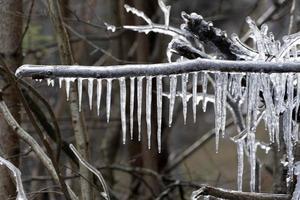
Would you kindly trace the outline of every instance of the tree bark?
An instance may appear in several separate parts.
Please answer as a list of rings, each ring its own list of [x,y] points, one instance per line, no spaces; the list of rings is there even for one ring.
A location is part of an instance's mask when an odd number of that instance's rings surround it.
[[[19,66],[21,65],[22,59],[21,49],[22,29],[22,1],[16,0],[4,0],[0,2],[0,41],[1,47],[0,49],[1,65],[5,65],[13,71]],[[17,155],[19,152],[19,139],[18,137],[5,121],[1,115],[0,118],[0,147],[2,152],[4,152],[4,157],[9,157],[13,155]],[[15,185],[9,174],[6,168],[2,166],[0,168],[0,199],[9,199],[9,197],[15,196],[16,192]],[[20,113],[19,115],[20,108],[16,93],[12,88],[13,87],[8,87],[4,92],[4,99],[16,120],[20,122]],[[10,84],[5,77],[0,77],[0,87],[2,90],[5,85]],[[16,166],[18,166],[19,162],[17,158],[9,160]]]

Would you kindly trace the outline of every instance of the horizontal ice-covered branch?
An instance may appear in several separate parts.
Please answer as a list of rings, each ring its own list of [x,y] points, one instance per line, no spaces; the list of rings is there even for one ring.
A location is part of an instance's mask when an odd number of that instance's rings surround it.
[[[16,72],[16,77],[31,77],[35,79],[53,78],[64,77],[76,78],[80,77],[85,78],[115,78],[126,77],[149,76],[170,75],[204,71],[213,72],[237,72],[276,73],[300,72],[300,62],[275,62],[253,61],[238,61],[220,60],[198,59],[190,60],[179,62],[170,63],[152,64],[125,65],[105,66],[81,66],[73,65],[75,66],[63,65],[24,65],[18,68]]]

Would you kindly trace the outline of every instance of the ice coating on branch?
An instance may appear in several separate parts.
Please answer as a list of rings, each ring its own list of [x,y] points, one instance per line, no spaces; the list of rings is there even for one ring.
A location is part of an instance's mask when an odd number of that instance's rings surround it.
[[[111,101],[111,95],[112,83],[112,79],[107,79],[107,86],[106,90],[107,89],[106,104],[106,109],[107,123],[109,122],[110,118]]]
[[[187,93],[187,88],[188,74],[183,74],[182,77],[181,81],[182,83],[182,100],[183,110],[183,114],[184,124],[186,124],[187,112],[187,100],[188,102]]]
[[[198,96],[197,92],[198,78],[198,73],[196,72],[197,73],[193,73],[193,87],[192,91],[193,90],[192,94],[193,106],[193,115],[194,123],[196,123],[197,107],[197,94]]]
[[[130,6],[126,4],[125,3],[124,7],[126,11],[127,12],[129,13],[130,12],[132,13],[138,17],[142,18],[145,22],[147,22],[148,25],[152,25],[152,23],[151,19],[147,16],[146,17],[145,13]]]
[[[176,95],[177,87],[177,76],[175,75],[171,75],[170,78],[170,95],[169,102],[170,100],[169,105],[169,126],[170,128],[172,124],[174,108]]]
[[[116,26],[109,24],[105,22],[104,24],[105,24],[107,30],[113,32],[117,31],[116,30]]]
[[[130,80],[130,136],[132,141],[133,139],[133,130],[134,114],[134,108],[135,92],[135,77],[131,77]]]
[[[167,27],[169,27],[170,14],[171,6],[166,6],[164,2],[162,1],[164,0],[158,0],[158,3],[160,8],[163,12],[164,13],[165,25]]]
[[[102,79],[97,79],[97,114],[99,117],[100,113],[101,100],[102,92]]]
[[[152,98],[152,77],[148,76],[150,77],[146,77],[146,119],[147,129],[147,133],[148,149],[152,148],[151,147],[151,120]]]
[[[156,79],[157,95],[157,136],[158,152],[161,153],[161,135],[162,117],[162,94],[163,90],[162,83],[162,76],[158,76]]]
[[[93,85],[94,79],[93,78],[89,78],[88,81],[88,90],[89,104],[90,110],[92,110],[93,96]]]
[[[120,91],[120,99],[121,121],[122,126],[123,140],[123,144],[127,143],[126,142],[126,82],[124,77],[120,78],[119,77]]]

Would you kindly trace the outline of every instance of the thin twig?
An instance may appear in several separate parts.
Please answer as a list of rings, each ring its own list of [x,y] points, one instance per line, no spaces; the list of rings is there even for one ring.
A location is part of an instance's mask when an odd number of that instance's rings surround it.
[[[102,175],[99,171],[85,160],[76,149],[72,144],[70,144],[70,148],[77,157],[80,162],[88,169],[94,174],[96,175],[100,182],[103,188],[105,194],[105,198],[108,200],[110,200],[110,198],[108,188]]]

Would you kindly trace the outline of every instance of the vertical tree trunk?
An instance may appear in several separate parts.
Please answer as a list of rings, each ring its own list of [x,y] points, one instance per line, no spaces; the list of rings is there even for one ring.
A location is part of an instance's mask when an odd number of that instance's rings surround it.
[[[2,0],[0,3],[0,42],[1,46],[0,51],[1,65],[5,65],[13,71],[21,64],[22,59],[21,48],[22,26],[22,1],[18,0]],[[4,152],[4,157],[8,157],[19,153],[19,140],[17,136],[10,128],[6,123],[2,116],[0,116],[0,147],[2,152]],[[10,179],[9,173],[6,168],[1,166],[0,169],[0,199],[8,199],[16,194],[15,184],[11,178]],[[20,109],[19,104],[15,91],[10,87],[4,91],[4,99],[9,107],[11,112],[17,121],[20,121],[20,117],[19,113]],[[0,88],[2,89],[5,85],[10,83],[5,82],[5,78],[1,76],[0,81]],[[19,163],[18,158],[14,158],[16,159],[10,160],[17,166]]]

